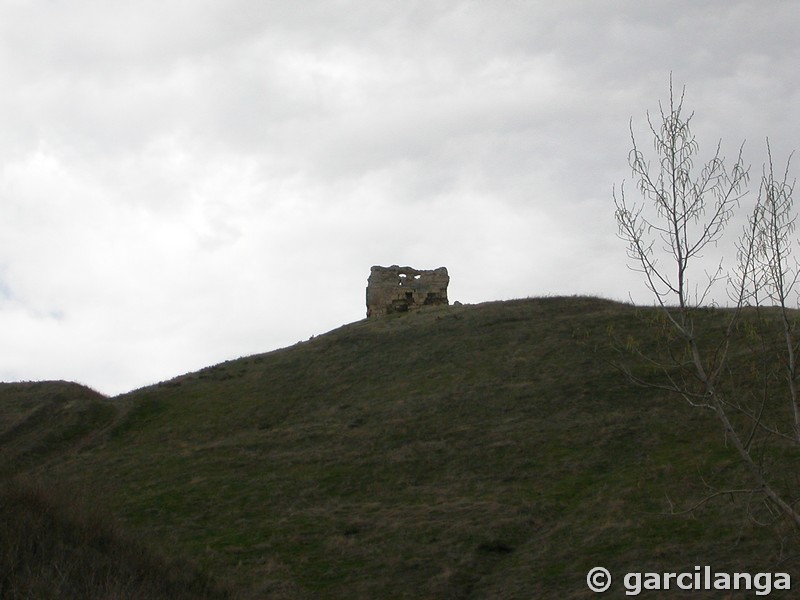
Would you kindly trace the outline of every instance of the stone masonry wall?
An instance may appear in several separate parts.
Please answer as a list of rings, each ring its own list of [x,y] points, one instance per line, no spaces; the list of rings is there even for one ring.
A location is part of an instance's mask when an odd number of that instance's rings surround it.
[[[442,267],[432,270],[422,270],[394,265],[390,267],[372,266],[366,291],[367,317],[376,317],[397,312],[406,312],[416,310],[424,306],[439,305],[448,305],[447,291],[449,276],[446,268]]]

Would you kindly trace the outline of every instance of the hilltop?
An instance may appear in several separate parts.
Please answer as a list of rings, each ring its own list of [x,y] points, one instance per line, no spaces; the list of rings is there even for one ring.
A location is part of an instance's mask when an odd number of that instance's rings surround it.
[[[685,515],[666,515],[671,501],[685,507],[704,496],[706,483],[735,470],[736,458],[711,418],[658,391],[631,387],[615,367],[609,334],[648,337],[640,308],[600,299],[575,297],[530,299],[451,307],[355,322],[291,347],[226,362],[111,399],[64,382],[0,385],[0,469],[4,477],[20,474],[81,492],[166,556],[191,560],[234,588],[242,598],[591,598],[584,579],[590,567],[605,566],[612,572],[693,570],[695,565],[712,565],[716,570],[787,571],[799,582],[798,561],[785,560],[796,548],[796,537],[748,523],[741,499],[720,497]],[[721,596],[699,592],[693,598]]]

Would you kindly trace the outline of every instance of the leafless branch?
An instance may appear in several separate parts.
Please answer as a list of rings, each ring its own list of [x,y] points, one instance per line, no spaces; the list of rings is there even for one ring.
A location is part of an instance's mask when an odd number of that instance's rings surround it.
[[[775,174],[771,150],[767,141],[768,166],[763,169],[758,198],[736,245],[737,265],[732,272],[724,272],[721,261],[713,272],[706,272],[704,285],[691,280],[697,263],[705,249],[719,242],[748,189],[749,170],[743,163],[743,144],[729,169],[718,142],[710,159],[697,168],[695,164],[699,146],[690,126],[694,113],[684,114],[685,87],[677,96],[670,76],[669,103],[659,103],[659,123],[647,113],[647,121],[656,157],[651,161],[639,145],[630,122],[631,149],[628,160],[643,202],[630,204],[623,185],[613,196],[619,237],[625,242],[632,269],[643,274],[644,282],[671,333],[666,334],[665,348],[669,361],[654,359],[634,348],[633,355],[661,373],[661,381],[648,381],[623,368],[626,377],[635,384],[681,396],[690,406],[712,410],[722,426],[726,443],[730,443],[753,479],[755,487],[715,492],[683,514],[724,493],[759,495],[800,529],[800,513],[793,502],[783,497],[768,478],[762,457],[752,454],[757,440],[772,439],[800,443],[800,420],[798,346],[794,315],[788,306],[800,278],[800,265],[791,257],[796,216],[791,198],[795,183],[789,180],[789,160],[782,175]],[[766,299],[779,307],[784,348],[782,363],[793,415],[793,436],[788,436],[768,422],[768,411],[774,410],[772,367],[763,369],[760,399],[754,406],[731,366],[732,343],[745,306],[760,306]],[[728,297],[734,305],[724,330],[712,344],[698,341],[695,318],[696,309],[712,299],[712,290],[724,279],[728,285]],[[751,356],[770,359],[764,337]],[[745,328],[744,336],[764,336],[763,332]]]

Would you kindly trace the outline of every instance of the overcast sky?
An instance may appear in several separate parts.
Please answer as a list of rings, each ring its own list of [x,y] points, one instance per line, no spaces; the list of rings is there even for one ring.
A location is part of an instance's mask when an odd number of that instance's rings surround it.
[[[649,302],[638,278],[626,268],[625,245],[616,238],[611,189],[631,177],[627,163],[630,118],[647,148],[646,114],[667,98],[670,71],[685,95],[701,146],[710,152],[720,137],[729,158],[746,138],[745,157],[760,172],[767,135],[780,162],[800,143],[800,2],[789,0],[558,0],[499,1],[169,0],[0,0],[0,380],[69,379],[113,395],[225,360],[287,346],[365,317],[365,287],[371,265],[447,266],[451,276],[450,299],[468,303],[542,295],[587,294]]]

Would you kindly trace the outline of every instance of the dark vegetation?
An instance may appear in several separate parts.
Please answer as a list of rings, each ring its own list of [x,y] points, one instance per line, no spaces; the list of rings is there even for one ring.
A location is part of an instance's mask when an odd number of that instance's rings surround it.
[[[0,597],[6,600],[25,599],[83,599],[87,600],[140,599],[173,599],[224,598],[229,597],[216,587],[210,578],[185,562],[164,559],[124,533],[101,508],[84,506],[71,495],[27,481],[14,480],[0,486]]]
[[[13,502],[27,491],[6,485],[3,498],[20,517],[6,519],[12,528],[24,518],[52,524],[40,528],[52,553],[28,553],[0,537],[0,554],[19,566],[5,586],[31,585],[19,572],[35,572],[39,587],[50,589],[69,570],[83,591],[113,580],[119,591],[96,597],[176,597],[168,587],[150,591],[148,581],[184,581],[185,597],[214,597],[211,575],[242,598],[589,598],[585,573],[599,564],[619,575],[631,571],[693,571],[695,565],[710,565],[718,571],[784,571],[798,582],[797,531],[779,519],[758,526],[745,496],[721,493],[682,515],[720,481],[730,484],[741,477],[739,462],[712,418],[655,389],[631,386],[613,363],[623,358],[617,348],[657,349],[646,310],[595,298],[542,298],[438,309],[355,323],[286,349],[231,361],[108,400],[78,386],[63,384],[8,384],[0,387],[0,469],[5,480],[21,475],[38,482],[37,502]],[[770,467],[788,481],[798,477],[796,456],[770,455]],[[45,522],[72,502],[115,517],[66,518]],[[723,311],[708,309],[697,316],[712,326]],[[48,566],[73,558],[80,566],[54,569]],[[721,598],[720,592],[692,592],[691,598]],[[103,543],[94,533],[115,522]],[[635,365],[637,376],[650,376],[647,365]],[[617,583],[611,597],[625,597]],[[133,533],[137,544],[121,542]]]

